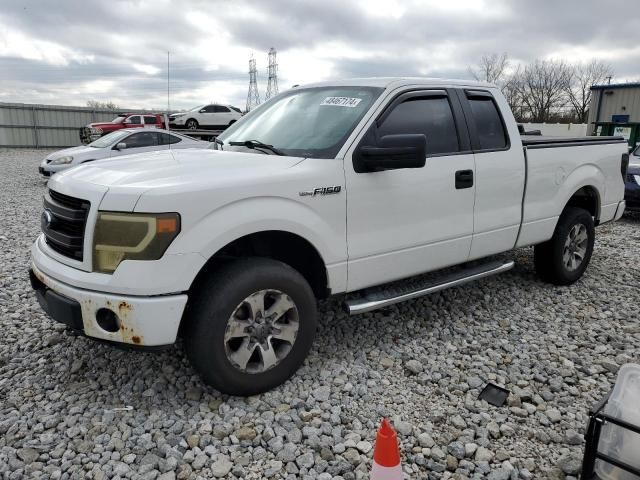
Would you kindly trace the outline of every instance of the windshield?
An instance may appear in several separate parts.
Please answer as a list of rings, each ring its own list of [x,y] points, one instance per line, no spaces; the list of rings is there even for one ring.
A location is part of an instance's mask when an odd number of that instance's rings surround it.
[[[357,124],[382,92],[383,88],[365,87],[318,87],[312,88],[291,90],[276,97],[245,116],[226,130],[218,139],[224,143],[224,150],[233,150],[246,148],[229,146],[229,142],[256,140],[271,145],[286,155],[319,158],[334,158]]]
[[[638,145],[633,152],[633,155],[638,156],[640,156],[640,145]]]
[[[88,145],[88,146],[96,148],[103,148],[108,147],[118,142],[128,136],[131,132],[120,130],[110,133],[101,137]]]
[[[201,106],[197,106],[187,111],[189,112],[196,111],[201,109],[204,108],[205,105],[199,105]]]
[[[117,124],[122,123],[124,122],[125,118],[124,116],[120,116],[111,121],[111,123]]]

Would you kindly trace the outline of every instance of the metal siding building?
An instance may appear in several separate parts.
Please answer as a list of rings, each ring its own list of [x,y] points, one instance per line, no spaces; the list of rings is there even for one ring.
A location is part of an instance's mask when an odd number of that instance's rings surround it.
[[[628,140],[630,147],[640,143],[640,83],[628,83],[625,84],[595,85],[591,87],[592,94],[591,105],[589,111],[589,133],[597,135],[622,135]]]
[[[120,109],[116,111],[105,109],[95,109],[88,107],[83,107],[14,103],[0,103],[0,147],[58,148],[80,145],[79,129],[89,123],[96,122],[109,122],[120,113],[125,112],[151,113],[150,111],[135,109]]]

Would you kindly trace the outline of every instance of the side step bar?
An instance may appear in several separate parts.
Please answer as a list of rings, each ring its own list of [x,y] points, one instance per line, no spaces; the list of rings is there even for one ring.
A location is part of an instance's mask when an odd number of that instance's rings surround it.
[[[405,289],[395,288],[387,291],[383,290],[357,298],[346,300],[345,305],[348,314],[353,315],[368,312],[404,301],[413,299],[491,276],[511,270],[514,266],[514,261],[494,261],[458,271],[439,278],[434,282],[418,286],[414,284]]]

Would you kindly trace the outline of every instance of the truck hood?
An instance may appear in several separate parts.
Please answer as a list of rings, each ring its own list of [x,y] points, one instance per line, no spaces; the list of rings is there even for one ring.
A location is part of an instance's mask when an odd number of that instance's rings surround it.
[[[244,184],[263,181],[280,171],[290,168],[300,162],[302,158],[240,152],[229,152],[201,149],[183,149],[142,153],[86,164],[58,173],[49,180],[49,187],[59,192],[81,197],[82,185],[86,185],[86,190],[95,190],[97,186],[103,191],[107,191],[100,209],[132,210],[140,196],[145,192],[153,191],[160,196],[166,191],[173,193],[183,190],[212,189],[217,185]]]

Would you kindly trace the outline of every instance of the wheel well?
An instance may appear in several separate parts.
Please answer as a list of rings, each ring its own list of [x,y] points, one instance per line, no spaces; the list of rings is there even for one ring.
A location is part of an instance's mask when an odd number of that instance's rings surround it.
[[[596,225],[599,219],[599,202],[600,202],[597,190],[591,186],[585,186],[576,191],[568,201],[566,206],[580,207],[588,211],[594,218]]]
[[[303,275],[318,298],[326,298],[330,295],[324,261],[314,246],[305,239],[295,234],[282,231],[264,231],[242,237],[232,242],[221,249],[212,257],[208,261],[198,274],[191,286],[191,290],[197,289],[199,282],[222,264],[238,258],[254,256],[275,259],[287,264]]]

